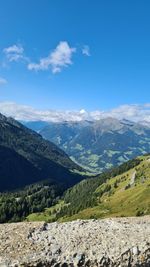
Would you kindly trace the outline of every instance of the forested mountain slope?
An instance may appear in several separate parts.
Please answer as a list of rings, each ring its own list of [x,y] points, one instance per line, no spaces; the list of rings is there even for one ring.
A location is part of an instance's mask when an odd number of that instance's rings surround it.
[[[149,199],[150,191],[150,156],[146,155],[129,161],[107,172],[101,174],[96,177],[89,179],[84,180],[74,186],[66,191],[62,199],[55,206],[45,210],[45,212],[37,214],[32,214],[27,218],[30,220],[65,221],[77,219],[84,219],[127,216],[138,216],[150,214],[150,197]]]
[[[71,189],[67,191],[64,197],[64,203],[67,203],[67,205],[59,211],[56,217],[60,218],[63,220],[70,220],[80,218],[88,219],[91,218],[95,218],[131,216],[137,216],[146,215],[150,214],[150,197],[149,199],[150,191],[150,156],[144,156],[126,163],[119,167],[115,170],[111,172],[101,175],[94,179],[94,183],[92,183],[92,180],[82,181]]]
[[[56,183],[61,183],[65,185],[65,187],[75,184],[75,183],[83,178],[79,175],[73,173],[74,169],[78,171],[83,170],[69,158],[62,150],[52,143],[43,139],[42,136],[31,130],[27,128],[18,122],[11,118],[8,118],[0,114],[0,181],[0,191],[15,189],[19,187],[43,180],[50,180]]]

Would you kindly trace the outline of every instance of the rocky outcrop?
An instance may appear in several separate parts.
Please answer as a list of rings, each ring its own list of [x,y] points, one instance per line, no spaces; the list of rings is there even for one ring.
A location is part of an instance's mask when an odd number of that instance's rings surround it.
[[[73,222],[63,223],[54,223],[48,224],[40,222],[32,223],[16,223],[0,225],[0,267],[13,266],[31,267],[35,266],[40,267],[45,266],[63,267],[72,266],[94,266],[128,267],[135,266],[150,266],[150,217],[146,217],[134,218],[122,218],[98,220],[85,220],[87,221],[78,220]]]

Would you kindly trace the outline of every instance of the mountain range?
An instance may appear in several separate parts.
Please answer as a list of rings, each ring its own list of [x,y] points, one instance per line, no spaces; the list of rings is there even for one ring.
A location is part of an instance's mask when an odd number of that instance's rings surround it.
[[[26,126],[37,131],[46,139],[54,143],[63,150],[69,155],[71,159],[79,165],[91,172],[95,173],[99,173],[121,164],[124,162],[136,157],[142,154],[149,153],[150,149],[150,126],[143,121],[137,123],[126,120],[120,120],[113,118],[109,117],[100,120],[90,121],[83,120],[79,122],[72,122],[68,121],[60,122],[48,122],[38,121],[28,122],[24,122]]]
[[[130,158],[134,158],[135,155],[149,153],[150,143],[150,128],[142,123],[135,123],[125,120],[120,121],[116,119],[109,118],[98,121],[66,122],[60,123],[49,123],[41,121],[29,122],[25,126],[19,122],[9,117],[6,117],[0,114],[0,223],[25,220],[43,220],[54,221],[58,220],[62,221],[80,218],[94,218],[116,216],[127,216],[149,214],[149,190],[150,156],[146,155],[127,161]],[[85,170],[82,166],[85,166],[94,172],[106,170],[98,175],[87,174]],[[64,150],[70,151],[70,155],[74,152],[74,161],[61,149],[61,145]],[[48,139],[56,142],[59,146],[51,142]],[[32,127],[36,132],[28,128]],[[75,162],[80,162],[80,166]],[[89,156],[91,160],[89,165]]]

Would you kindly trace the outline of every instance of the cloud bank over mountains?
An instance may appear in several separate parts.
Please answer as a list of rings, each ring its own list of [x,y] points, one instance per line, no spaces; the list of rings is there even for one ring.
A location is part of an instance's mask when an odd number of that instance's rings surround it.
[[[142,122],[145,124],[149,125],[150,123],[150,103],[141,105],[136,104],[130,105],[123,105],[108,111],[98,110],[89,112],[83,109],[82,109],[78,111],[62,110],[45,110],[35,109],[29,106],[23,105],[19,105],[15,103],[11,102],[0,102],[0,113],[1,113],[7,116],[10,116],[18,120],[31,121],[44,121],[55,122],[72,121],[76,121],[91,120],[91,121],[95,120],[99,120],[104,118],[111,117],[121,120],[125,119],[128,120],[138,122]]]

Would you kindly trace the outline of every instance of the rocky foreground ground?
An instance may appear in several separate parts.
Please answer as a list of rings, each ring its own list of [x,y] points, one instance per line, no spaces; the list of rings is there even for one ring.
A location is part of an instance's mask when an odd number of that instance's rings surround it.
[[[67,223],[55,223],[47,224],[40,222],[34,223],[16,223],[0,225],[0,267],[13,266],[39,266],[53,266],[57,267],[61,266],[65,267],[70,266],[138,266],[150,266],[150,217],[141,217],[139,218],[122,218],[98,220],[89,220],[85,221],[79,220]]]

